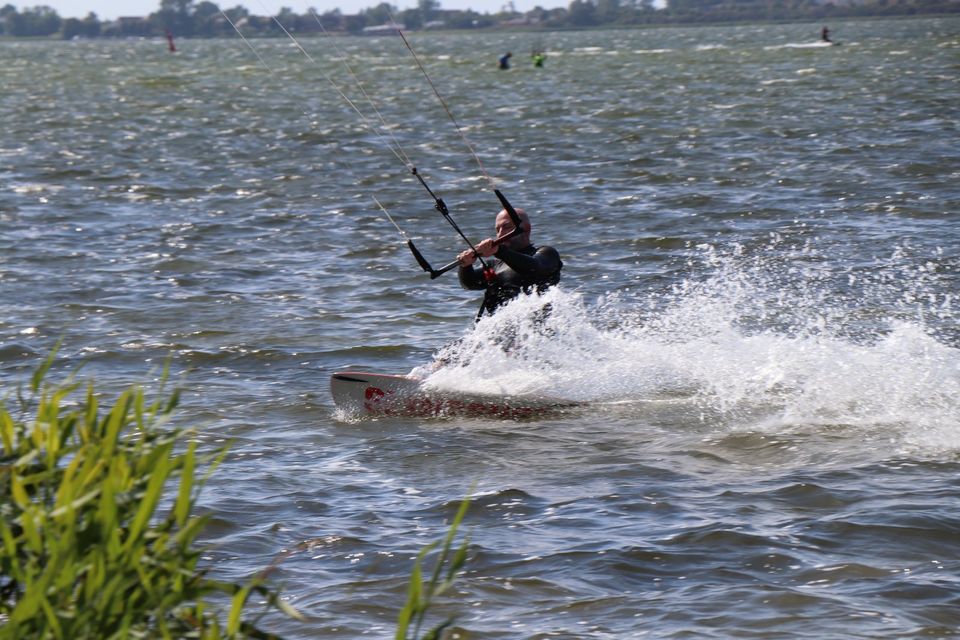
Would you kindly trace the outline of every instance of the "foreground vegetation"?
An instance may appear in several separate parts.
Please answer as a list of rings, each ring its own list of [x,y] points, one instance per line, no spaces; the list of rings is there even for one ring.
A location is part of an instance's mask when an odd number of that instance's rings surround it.
[[[496,14],[484,14],[470,10],[443,10],[438,0],[419,0],[417,8],[401,10],[385,1],[350,16],[335,8],[321,14],[310,10],[299,14],[285,7],[274,17],[295,34],[330,32],[358,34],[392,22],[394,18],[407,29],[439,28],[452,29],[524,28],[529,29],[554,29],[636,25],[678,24],[742,21],[823,20],[852,17],[959,13],[960,5],[956,0],[728,0],[666,0],[664,8],[655,8],[653,0],[571,0],[566,8],[545,9],[538,6],[527,12],[516,11],[510,0]],[[161,36],[169,32],[177,37],[209,37],[234,36],[233,22],[248,36],[284,36],[273,17],[255,15],[239,4],[221,14],[220,6],[208,0],[161,0],[158,10],[148,16],[123,18],[113,21],[102,21],[92,11],[84,18],[62,18],[50,7],[41,5],[19,11],[11,4],[0,7],[0,35],[72,38]]]
[[[18,390],[16,400],[0,403],[0,591],[0,638],[174,638],[271,637],[243,616],[251,595],[257,593],[273,608],[298,616],[258,577],[242,585],[213,580],[198,565],[200,550],[196,543],[207,517],[193,515],[198,491],[226,452],[222,449],[212,456],[200,456],[187,431],[167,424],[177,401],[177,392],[162,400],[148,401],[141,389],[126,390],[110,408],[102,408],[92,386],[76,401],[77,383],[49,386],[43,382],[50,360],[33,376],[26,394]],[[230,609],[224,616],[208,603],[210,596],[233,599]],[[177,482],[169,510],[160,509],[167,484]]]
[[[201,456],[189,432],[170,423],[179,395],[175,392],[151,401],[139,387],[123,392],[111,407],[102,407],[92,385],[83,392],[77,382],[49,386],[44,380],[53,356],[37,370],[27,387],[0,399],[0,640],[162,638],[275,638],[258,627],[261,615],[278,610],[301,620],[301,615],[283,601],[262,575],[240,585],[212,579],[198,563],[202,549],[196,545],[208,517],[193,515],[199,491],[226,454],[226,448]],[[436,544],[420,552],[411,575],[407,601],[398,615],[397,640],[438,640],[452,621],[447,620],[420,635],[430,605],[449,588],[466,560],[466,541],[454,550],[453,543],[468,503],[464,500],[440,548],[431,580],[424,583],[420,564]],[[250,597],[255,595],[267,603],[250,618]]]

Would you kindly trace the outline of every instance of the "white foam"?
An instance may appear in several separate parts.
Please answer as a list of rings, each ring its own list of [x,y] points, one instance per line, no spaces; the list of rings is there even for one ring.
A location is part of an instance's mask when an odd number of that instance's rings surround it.
[[[559,286],[541,297],[522,298],[483,320],[438,356],[454,362],[429,374],[426,384],[448,390],[517,395],[542,395],[586,402],[637,403],[668,400],[684,402],[691,421],[705,419],[727,431],[853,430],[892,440],[899,450],[960,450],[960,351],[937,332],[957,323],[947,285],[940,282],[935,266],[897,251],[884,266],[855,273],[849,267],[834,269],[806,246],[791,254],[779,247],[775,255],[745,257],[738,248],[721,255],[711,247],[700,247],[696,261],[704,275],[692,275],[668,291],[650,291],[641,296],[611,295],[592,301]],[[507,333],[519,336],[507,354],[497,341]],[[545,303],[553,308],[541,323],[532,319]]]
[[[819,48],[830,47],[834,45],[834,43],[820,40],[820,41],[797,43],[789,43],[778,45],[772,45],[763,47],[766,50],[790,49],[797,48],[801,49],[812,48]]]

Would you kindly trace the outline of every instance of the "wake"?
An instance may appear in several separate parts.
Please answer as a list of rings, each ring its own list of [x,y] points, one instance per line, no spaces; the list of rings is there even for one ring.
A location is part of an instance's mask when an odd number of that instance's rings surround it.
[[[809,247],[786,251],[782,246],[758,256],[745,257],[738,248],[723,254],[706,245],[697,250],[698,271],[666,291],[650,291],[640,295],[611,294],[589,301],[579,292],[557,287],[543,295],[518,299],[469,330],[460,341],[441,350],[432,365],[416,370],[430,387],[453,391],[516,395],[542,395],[589,403],[681,402],[687,405],[691,420],[706,420],[723,429],[772,431],[846,428],[895,434],[903,448],[960,450],[960,352],[951,333],[958,324],[949,288],[933,262],[919,260],[899,248],[880,268],[833,267]],[[544,320],[539,312],[547,303],[552,310]],[[513,336],[506,351],[503,335]]]

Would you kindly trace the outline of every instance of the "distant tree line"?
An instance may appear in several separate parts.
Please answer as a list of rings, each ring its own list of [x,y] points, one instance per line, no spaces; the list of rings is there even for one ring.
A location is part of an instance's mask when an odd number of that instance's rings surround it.
[[[960,12],[960,2],[952,0],[667,0],[667,8],[655,9],[652,0],[572,0],[567,8],[545,9],[539,6],[525,13],[515,11],[511,1],[497,14],[482,14],[474,11],[443,10],[437,0],[419,0],[417,7],[400,11],[387,1],[349,16],[336,9],[322,13],[311,10],[299,15],[286,6],[275,16],[255,16],[240,4],[221,13],[217,4],[206,0],[161,0],[158,11],[144,17],[126,17],[102,22],[93,11],[84,18],[62,18],[49,6],[37,6],[19,11],[11,3],[0,8],[0,35],[20,37],[60,37],[65,39],[103,37],[141,37],[162,35],[169,32],[179,37],[216,37],[234,34],[233,21],[247,36],[274,36],[283,34],[275,18],[289,31],[300,35],[324,31],[356,34],[376,32],[376,27],[391,23],[391,16],[410,30],[435,28],[454,29],[526,28],[553,29],[680,23],[795,20],[871,16],[893,16]]]

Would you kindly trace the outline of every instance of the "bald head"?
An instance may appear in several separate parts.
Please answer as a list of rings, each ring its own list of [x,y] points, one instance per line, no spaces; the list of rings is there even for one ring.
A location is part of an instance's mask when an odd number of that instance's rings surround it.
[[[522,249],[530,245],[530,233],[532,227],[527,213],[522,209],[515,209],[521,221],[523,232],[512,238],[505,244],[510,248],[516,250]],[[495,228],[497,237],[501,237],[509,233],[514,230],[514,223],[508,212],[505,209],[500,211],[497,215],[495,223]]]

